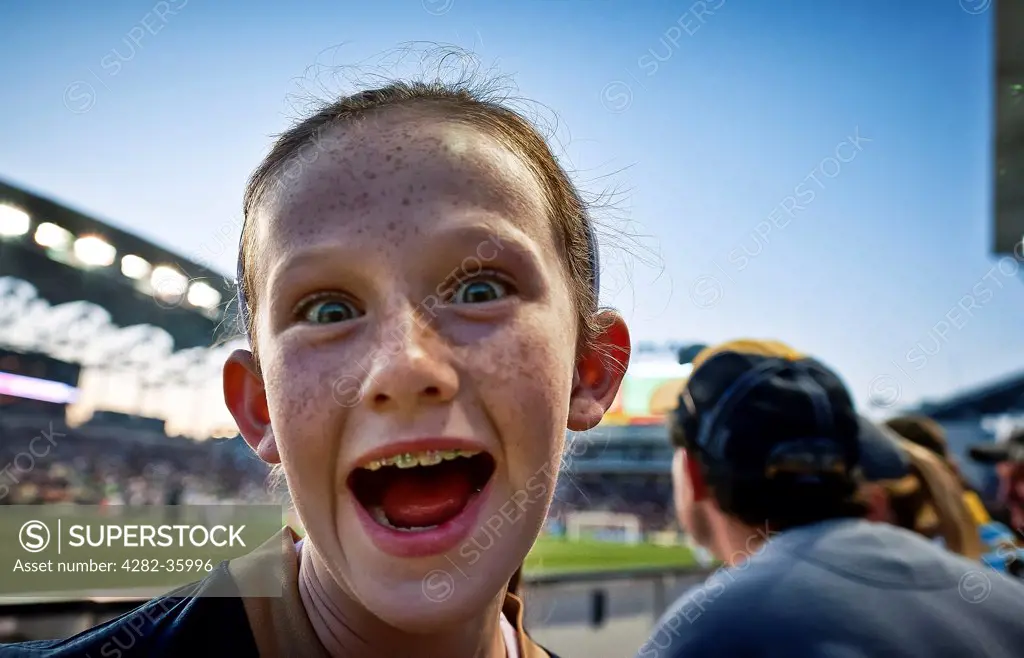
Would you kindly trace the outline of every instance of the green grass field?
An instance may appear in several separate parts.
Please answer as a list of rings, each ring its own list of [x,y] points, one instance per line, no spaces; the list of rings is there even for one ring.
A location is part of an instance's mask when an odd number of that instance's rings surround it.
[[[588,539],[576,541],[549,537],[540,537],[527,558],[524,569],[529,574],[606,571],[635,568],[684,567],[697,564],[689,548],[681,546],[664,547],[652,544],[627,545]]]
[[[674,546],[668,547],[647,543],[636,545],[621,544],[590,539],[572,540],[541,535],[525,561],[525,572],[533,574],[571,573],[610,571],[637,568],[672,568],[693,566],[697,563],[690,549],[684,546]],[[301,526],[293,519],[290,523],[302,537]]]

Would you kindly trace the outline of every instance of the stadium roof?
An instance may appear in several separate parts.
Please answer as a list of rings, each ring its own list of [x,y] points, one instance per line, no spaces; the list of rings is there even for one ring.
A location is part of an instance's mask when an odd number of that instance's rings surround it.
[[[985,416],[1000,415],[1016,411],[1024,411],[1024,373],[1019,373],[958,394],[941,401],[922,403],[914,412],[924,414],[941,421],[964,419],[973,419]]]
[[[0,180],[0,276],[24,280],[37,289],[38,296],[54,306],[70,302],[83,301],[98,305],[110,313],[112,323],[118,326],[150,325],[168,331],[177,349],[211,346],[224,316],[224,310],[234,293],[231,283],[222,275],[204,266],[142,238],[30,191]]]
[[[995,3],[996,46],[995,143],[996,170],[994,198],[995,228],[993,239],[995,254],[1016,254],[1024,259],[1024,249],[1021,245],[1024,238],[1024,3],[1003,1]]]

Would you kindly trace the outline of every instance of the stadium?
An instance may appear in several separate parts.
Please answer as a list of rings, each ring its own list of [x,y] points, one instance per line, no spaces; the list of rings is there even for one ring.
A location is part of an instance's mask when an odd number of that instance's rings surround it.
[[[231,282],[200,264],[13,184],[0,182],[0,447],[4,452],[0,504],[190,504],[274,501],[266,486],[267,470],[222,419],[177,430],[145,398],[172,397],[215,382],[233,330]],[[527,576],[537,588],[531,614],[542,638],[545,626],[590,627],[592,633],[642,634],[660,608],[702,573],[671,510],[671,449],[666,439],[665,414],[673,408],[691,367],[688,362],[700,344],[640,345],[610,412],[594,431],[568,435],[566,458],[546,530],[527,562]],[[953,447],[961,452],[978,439],[997,440],[1024,418],[1024,378],[1024,374],[917,408],[945,424]],[[0,610],[0,618],[11,637],[51,636],[56,628],[77,628],[129,608],[137,599],[84,594],[73,601],[34,601]],[[980,470],[972,475],[982,481],[988,474]],[[1012,254],[1012,243],[996,247]]]
[[[236,345],[233,282],[207,265],[203,255],[188,258],[16,184],[0,181],[0,505],[82,504],[99,505],[141,505],[279,502],[267,487],[268,470],[244,444],[219,401],[219,371],[227,352]],[[672,507],[671,459],[664,422],[690,372],[689,359],[699,345],[677,343],[639,346],[612,409],[594,431],[568,435],[567,454],[546,529],[527,562],[530,627],[549,646],[639,646],[653,622],[674,597],[706,574],[707,564],[680,532]],[[1024,38],[1024,8],[998,3],[995,96],[994,256],[1020,258],[1024,255]],[[991,486],[990,470],[968,464],[966,446],[981,441],[999,441],[1024,424],[1024,377],[1024,372],[906,410],[928,415],[942,424],[969,477],[981,487]],[[0,607],[0,642],[69,635],[133,607],[146,595],[83,592],[76,596],[23,598]],[[172,411],[183,408],[193,410],[184,421]]]

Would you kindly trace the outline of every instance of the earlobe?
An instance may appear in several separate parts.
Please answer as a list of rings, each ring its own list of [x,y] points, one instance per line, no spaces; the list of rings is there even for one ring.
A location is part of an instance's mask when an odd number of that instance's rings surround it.
[[[267,400],[262,378],[256,366],[252,353],[247,350],[236,350],[228,358],[223,369],[223,389],[225,402],[235,421],[244,440],[264,462],[275,464],[281,461],[271,423]]]
[[[628,365],[630,356],[630,336],[624,319],[615,311],[603,311],[598,320],[602,330],[595,338],[592,345],[586,348],[577,360],[567,422],[567,427],[573,431],[586,431],[596,426],[613,403]]]

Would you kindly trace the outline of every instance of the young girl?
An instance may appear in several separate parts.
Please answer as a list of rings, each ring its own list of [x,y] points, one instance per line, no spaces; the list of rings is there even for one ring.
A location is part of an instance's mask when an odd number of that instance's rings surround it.
[[[173,599],[147,617],[132,655],[193,657],[202,655],[491,658],[548,656],[522,630],[522,602],[509,588],[542,526],[559,471],[566,428],[579,432],[594,427],[612,402],[629,358],[629,333],[619,314],[598,309],[598,251],[587,207],[541,136],[522,116],[461,86],[395,83],[339,99],[283,134],[249,180],[239,267],[240,298],[251,350],[234,352],[224,369],[224,396],[244,438],[266,463],[280,464],[306,534],[301,543],[287,528],[269,544],[206,579],[227,579],[238,588],[277,572],[285,587],[282,598]],[[74,640],[37,646],[46,656],[94,653],[128,622],[124,618]]]

